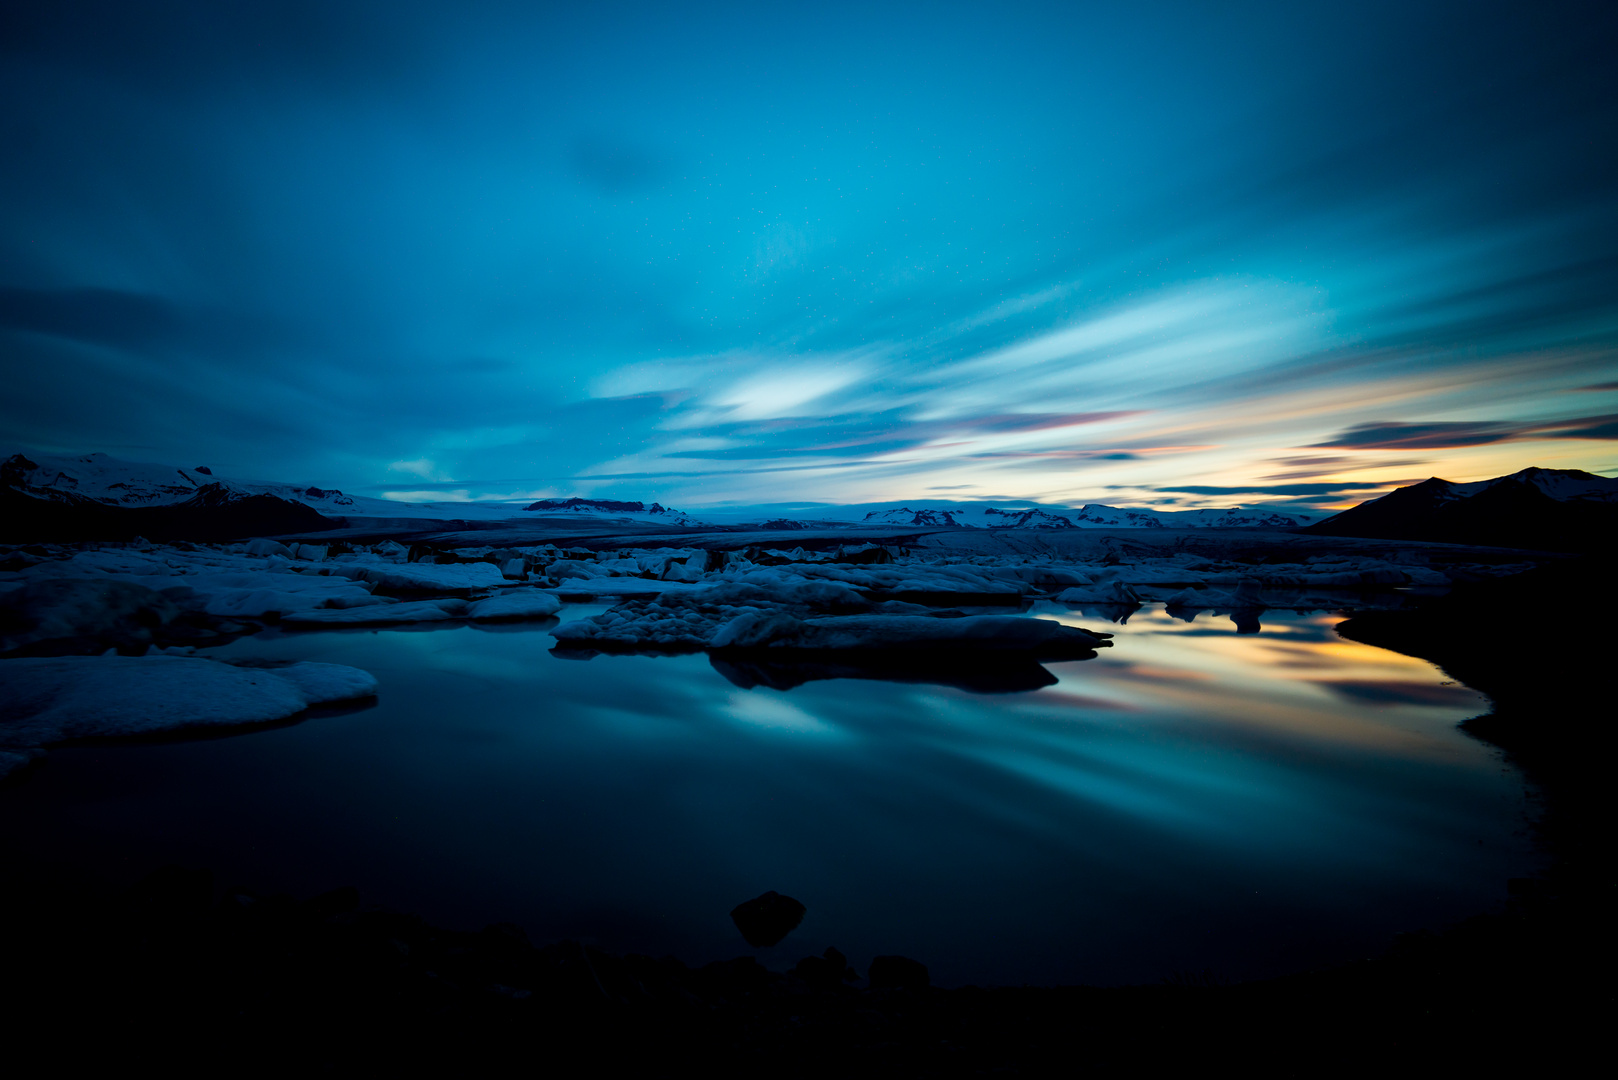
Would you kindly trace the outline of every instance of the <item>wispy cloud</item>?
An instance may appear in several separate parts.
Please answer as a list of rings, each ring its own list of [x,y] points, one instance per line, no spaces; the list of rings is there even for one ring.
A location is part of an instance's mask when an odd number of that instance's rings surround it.
[[[1538,439],[1577,439],[1618,440],[1618,413],[1538,422],[1472,421],[1420,423],[1366,423],[1353,426],[1329,440],[1311,445],[1319,448],[1370,449],[1409,449],[1432,450],[1476,446],[1515,440]]]

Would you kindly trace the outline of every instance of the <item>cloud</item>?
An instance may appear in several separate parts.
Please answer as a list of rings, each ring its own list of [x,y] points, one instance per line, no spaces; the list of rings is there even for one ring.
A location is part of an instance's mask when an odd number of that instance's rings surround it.
[[[1321,448],[1381,449],[1439,449],[1482,445],[1504,441],[1513,437],[1516,433],[1510,424],[1503,422],[1442,422],[1421,424],[1393,423],[1363,423],[1352,427],[1330,440],[1310,445]]]
[[[1440,422],[1418,424],[1381,422],[1355,425],[1328,441],[1310,445],[1318,448],[1431,450],[1477,446],[1525,439],[1579,439],[1618,440],[1618,413],[1556,421],[1524,422],[1490,421]]]
[[[968,455],[976,459],[1054,460],[1137,460],[1142,456],[1134,452],[1098,450],[1059,449],[1053,450],[1008,451],[987,451]]]
[[[1261,35],[1190,7],[1169,27],[1120,7],[1103,34],[1082,33],[1084,10],[1012,10],[995,21],[932,20],[922,49],[908,9],[862,13],[861,31],[775,7],[741,20],[718,10],[646,7],[629,19],[589,4],[558,17],[545,5],[380,3],[52,0],[6,11],[0,243],[1,424],[14,438],[179,461],[233,462],[239,475],[301,475],[326,486],[430,487],[388,464],[418,461],[433,476],[540,477],[564,494],[598,474],[707,476],[656,494],[711,503],[777,483],[797,497],[845,498],[856,477],[875,498],[933,485],[1068,499],[1124,478],[1141,494],[1172,480],[1288,485],[1430,456],[1435,471],[1476,476],[1535,438],[1558,438],[1559,463],[1600,468],[1614,417],[1542,418],[1608,404],[1567,390],[1611,391],[1618,270],[1611,128],[1618,98],[1589,82],[1606,44],[1540,4],[1509,20],[1407,19],[1395,8],[1278,15]],[[743,465],[796,470],[748,484]],[[1485,417],[1470,424],[1419,424],[1420,417]]]
[[[1292,463],[1296,467],[1280,472],[1261,475],[1255,479],[1267,482],[1301,481],[1343,473],[1394,468],[1407,468],[1427,465],[1428,461],[1422,458],[1370,459],[1336,456],[1271,459],[1283,463]]]
[[[1278,464],[1297,468],[1331,466],[1352,462],[1357,460],[1351,457],[1340,455],[1320,455],[1316,456],[1300,456],[1271,459]]]
[[[131,348],[149,347],[174,338],[180,330],[180,318],[172,305],[157,297],[133,292],[100,288],[52,289],[0,288],[0,328],[44,334],[91,343]]]
[[[394,461],[387,466],[387,471],[406,474],[418,477],[424,480],[442,483],[447,481],[447,477],[442,476],[432,460],[422,458],[418,459]]]
[[[1531,426],[1524,429],[1523,437],[1570,439],[1618,440],[1618,414],[1609,414]]]
[[[1382,490],[1414,482],[1410,480],[1376,483],[1354,482],[1330,482],[1266,485],[1211,486],[1187,485],[1160,485],[1159,490],[1202,495],[1226,495],[1249,494],[1288,496],[1323,496],[1337,493]]]

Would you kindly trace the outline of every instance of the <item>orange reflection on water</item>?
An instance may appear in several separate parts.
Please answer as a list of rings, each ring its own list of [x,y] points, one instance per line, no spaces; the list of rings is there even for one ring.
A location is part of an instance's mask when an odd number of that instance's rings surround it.
[[[1189,625],[1154,607],[1134,613],[1126,624],[1107,626],[1115,636],[1114,647],[1090,662],[1051,665],[1061,682],[1058,692],[1031,696],[1029,706],[1069,708],[1066,697],[1093,697],[1125,703],[1135,711],[1178,716],[1186,723],[1227,725],[1272,738],[1324,742],[1401,757],[1455,761],[1458,755],[1472,758],[1480,747],[1453,739],[1453,725],[1489,710],[1486,696],[1456,684],[1429,662],[1337,637],[1334,628],[1344,615],[1266,612],[1259,634],[1238,634],[1229,618],[1203,615]],[[1070,625],[1100,629],[1099,621],[1078,612],[1050,611],[1036,615]],[[1131,655],[1150,655],[1150,663],[1135,662]]]

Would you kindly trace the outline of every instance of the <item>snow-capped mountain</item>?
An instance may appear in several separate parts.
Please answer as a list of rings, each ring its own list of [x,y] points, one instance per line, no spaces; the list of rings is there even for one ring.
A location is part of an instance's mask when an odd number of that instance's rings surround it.
[[[304,502],[216,479],[207,468],[189,470],[117,460],[100,453],[74,458],[15,454],[0,463],[0,501],[5,509],[2,531],[10,539],[127,539],[139,534],[154,539],[227,539],[241,536],[323,531],[340,525]]]
[[[114,506],[130,507],[178,504],[196,495],[203,486],[216,483],[208,469],[184,470],[170,466],[122,461],[100,453],[71,457],[36,455],[31,459],[19,453],[0,463],[0,483],[25,492],[34,497],[62,503],[89,501]]]
[[[576,514],[632,520],[665,525],[692,526],[706,524],[685,513],[654,502],[648,504],[637,501],[575,498],[563,499],[543,499],[524,507],[522,511],[543,514]]]
[[[1530,467],[1513,474],[1484,481],[1449,485],[1449,498],[1468,498],[1502,485],[1523,484],[1532,487],[1556,502],[1593,503],[1618,503],[1618,478],[1608,478],[1578,470],[1545,469],[1536,467]]]
[[[869,524],[888,524],[906,526],[912,525],[942,527],[977,527],[976,523],[966,520],[971,511],[952,511],[932,509],[911,510],[908,506],[887,510],[871,511],[865,515],[863,521]]]
[[[520,516],[520,505],[495,501],[438,501],[408,502],[348,494],[340,490],[305,484],[241,480],[217,476],[208,465],[189,468],[121,460],[102,453],[73,456],[16,454],[0,463],[0,485],[39,499],[66,504],[94,504],[126,508],[176,506],[202,497],[203,505],[218,506],[254,496],[265,496],[305,506],[327,516],[342,517],[496,520]]]
[[[1030,528],[1061,529],[1079,527],[1143,528],[1285,528],[1306,525],[1311,519],[1305,515],[1236,508],[1217,510],[1161,511],[1110,507],[1097,504],[1088,504],[1078,510],[1056,507],[1019,508],[971,507],[913,509],[907,506],[867,512],[863,523],[909,526],[996,528]]]
[[[1590,550],[1611,545],[1618,534],[1618,480],[1575,470],[1530,468],[1509,475],[1479,482],[1455,483],[1435,477],[1363,503],[1310,528],[1324,534],[1556,550]]]
[[[40,499],[66,503],[85,501],[120,507],[142,507],[176,505],[202,496],[204,505],[218,505],[255,495],[270,495],[326,512],[354,511],[357,501],[339,490],[289,484],[239,482],[216,477],[207,465],[189,469],[115,459],[101,452],[77,456],[25,455],[17,453],[0,464],[0,482]]]

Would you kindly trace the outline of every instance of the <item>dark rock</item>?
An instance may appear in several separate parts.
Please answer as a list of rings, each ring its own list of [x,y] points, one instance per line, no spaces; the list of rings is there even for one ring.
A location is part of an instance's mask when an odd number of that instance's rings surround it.
[[[699,982],[720,994],[730,996],[757,992],[766,988],[772,980],[772,974],[752,956],[710,963],[697,970]]]
[[[354,911],[358,908],[360,899],[358,889],[352,886],[345,886],[316,896],[305,902],[304,906],[307,913],[318,919],[327,919]]]
[[[770,947],[778,943],[799,926],[807,909],[798,900],[769,891],[739,905],[730,912],[731,918],[748,944],[756,948]]]
[[[927,989],[930,985],[928,969],[920,962],[901,956],[877,956],[871,962],[868,975],[870,985],[873,989],[894,988],[918,991]]]
[[[213,878],[211,871],[192,869],[169,864],[154,871],[131,889],[129,897],[132,907],[145,913],[149,917],[159,919],[196,919],[206,913],[212,904]]]
[[[530,951],[532,947],[525,931],[517,925],[507,922],[489,924],[477,936],[479,947],[492,952],[514,954]]]
[[[848,964],[846,956],[834,947],[828,947],[821,957],[805,957],[798,962],[793,972],[804,982],[813,988],[823,990],[839,989],[846,981],[851,981],[858,976]]]

